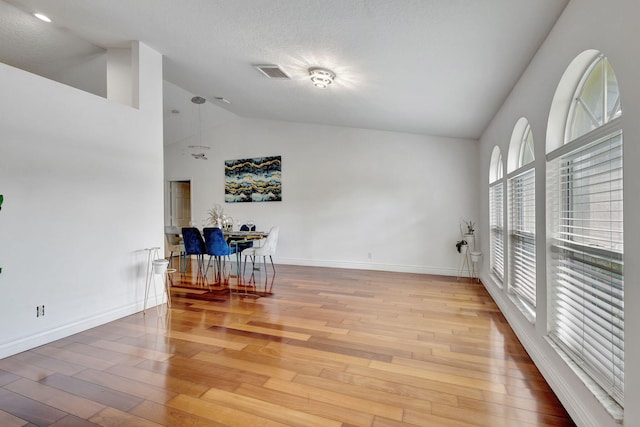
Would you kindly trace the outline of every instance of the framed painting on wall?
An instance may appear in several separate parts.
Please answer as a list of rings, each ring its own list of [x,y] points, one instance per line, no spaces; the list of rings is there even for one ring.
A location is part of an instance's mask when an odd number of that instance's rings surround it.
[[[225,203],[250,202],[281,201],[281,156],[272,156],[270,157],[261,157],[249,159],[225,160]]]

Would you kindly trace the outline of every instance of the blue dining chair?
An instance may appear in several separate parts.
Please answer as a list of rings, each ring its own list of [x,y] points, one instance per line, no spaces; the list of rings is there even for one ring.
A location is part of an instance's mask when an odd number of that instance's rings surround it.
[[[201,279],[204,281],[204,256],[206,252],[204,240],[199,230],[194,227],[184,227],[182,230],[183,240],[185,252],[190,259],[192,255],[196,255],[197,263],[198,264],[197,281]]]
[[[205,252],[209,255],[209,259],[204,275],[206,276],[211,265],[212,259],[215,259],[214,269],[216,282],[221,282],[223,277],[223,273],[226,267],[226,259],[229,259],[230,255],[236,252],[235,248],[229,246],[226,241],[223,233],[221,229],[216,227],[208,227],[203,229],[205,248]],[[229,278],[224,277],[225,281]]]

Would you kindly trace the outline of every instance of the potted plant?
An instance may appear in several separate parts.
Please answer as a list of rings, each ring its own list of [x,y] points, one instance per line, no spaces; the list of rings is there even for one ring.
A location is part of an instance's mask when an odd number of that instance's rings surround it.
[[[474,234],[475,228],[475,223],[472,221],[470,220],[468,221],[464,220],[467,231],[466,234]]]
[[[474,234],[475,230],[475,224],[473,221],[469,220],[470,221],[463,220],[463,221],[465,225],[465,229],[463,233],[464,235],[464,240],[466,240],[469,247],[474,248],[475,248],[475,238]]]
[[[468,244],[466,240],[462,239],[464,240],[459,240],[456,244],[456,246],[458,253],[463,254],[465,254],[468,248]]]
[[[213,208],[208,211],[208,215],[209,215],[208,219],[204,220],[205,225],[210,225],[214,227],[222,228],[225,217],[223,208],[220,205],[216,204]]]

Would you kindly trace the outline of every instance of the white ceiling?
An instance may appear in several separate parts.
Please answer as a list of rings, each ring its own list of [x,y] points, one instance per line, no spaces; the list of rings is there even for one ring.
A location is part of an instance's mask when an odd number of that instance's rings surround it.
[[[215,102],[214,97],[224,97],[232,103],[217,105],[239,116],[478,139],[569,1],[566,0],[0,0],[0,60],[32,71],[49,68],[81,56],[95,54],[96,48],[121,47],[131,40],[140,40],[164,55],[164,79],[177,87]],[[323,90],[314,88],[309,81],[307,69],[314,66],[331,69],[337,76],[333,85]],[[254,64],[277,64],[292,77],[287,81],[267,79],[254,68]],[[182,90],[169,90],[165,97],[165,111],[186,108]],[[28,14],[38,11],[53,19],[53,24],[43,24]]]

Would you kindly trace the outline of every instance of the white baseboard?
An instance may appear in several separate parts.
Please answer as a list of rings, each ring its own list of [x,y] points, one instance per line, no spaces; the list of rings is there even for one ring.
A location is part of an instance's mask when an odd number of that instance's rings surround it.
[[[37,347],[104,324],[133,314],[140,313],[143,309],[144,301],[139,302],[123,307],[113,309],[86,318],[78,319],[66,324],[31,335],[18,338],[11,341],[0,344],[0,359],[26,351]],[[161,304],[167,299],[163,296]],[[151,306],[146,309],[148,310],[155,307]]]
[[[290,258],[279,258],[273,262],[280,264],[306,266],[335,268],[382,271],[399,272],[436,275],[451,276],[456,276],[459,270],[452,268],[443,268],[423,266],[418,266],[391,264],[385,264],[369,262],[361,262],[330,260],[314,260]]]

